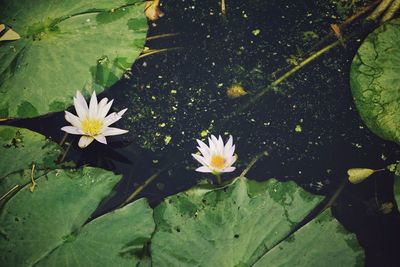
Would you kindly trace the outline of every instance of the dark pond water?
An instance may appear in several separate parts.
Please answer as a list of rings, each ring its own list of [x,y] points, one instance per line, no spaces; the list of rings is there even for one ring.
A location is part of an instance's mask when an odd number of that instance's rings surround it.
[[[189,156],[196,151],[195,138],[200,138],[202,132],[234,136],[239,158],[236,172],[222,177],[226,180],[239,174],[255,156],[265,151],[269,154],[259,160],[246,176],[251,179],[264,180],[272,177],[295,180],[309,192],[331,196],[346,179],[346,169],[357,167],[383,168],[400,158],[400,149],[394,143],[383,141],[368,130],[360,119],[353,102],[349,85],[349,72],[351,61],[361,41],[376,25],[354,23],[345,32],[355,34],[345,48],[339,46],[307,66],[274,89],[269,84],[292,67],[291,62],[305,58],[310,49],[330,31],[330,24],[341,22],[346,15],[333,1],[227,1],[226,19],[221,18],[219,1],[198,1],[182,0],[163,3],[162,8],[167,15],[155,23],[150,23],[149,37],[172,32],[177,35],[147,41],[146,46],[152,49],[170,48],[169,51],[142,58],[136,61],[130,73],[101,95],[114,99],[117,111],[128,106],[127,114],[116,126],[130,130],[125,136],[111,138],[108,146],[95,143],[84,150],[77,149],[77,140],[70,136],[66,140],[73,144],[66,160],[105,168],[123,175],[123,179],[116,189],[116,195],[99,209],[99,214],[117,206],[133,192],[135,188],[157,171],[167,169],[136,197],[147,197],[152,205],[159,203],[164,197],[189,188],[202,179],[211,177],[194,171],[198,164]],[[383,172],[358,185],[347,184],[333,209],[335,216],[350,230],[356,233],[366,252],[368,266],[396,266],[398,241],[400,236],[400,217],[397,210],[385,216],[379,209],[383,202],[394,202],[392,190],[393,178],[390,173]],[[63,133],[58,129],[67,124],[60,113],[38,119],[16,121],[11,124],[33,129],[59,142]],[[229,87],[239,83],[249,94],[233,99],[228,97],[226,92]],[[256,95],[263,90],[267,92],[262,97]],[[333,36],[325,44],[335,41]]]

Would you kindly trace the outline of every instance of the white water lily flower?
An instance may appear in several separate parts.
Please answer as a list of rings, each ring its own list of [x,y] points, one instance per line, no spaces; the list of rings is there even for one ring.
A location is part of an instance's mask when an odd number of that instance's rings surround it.
[[[199,146],[197,147],[202,155],[192,154],[192,155],[197,161],[203,165],[195,170],[201,172],[217,174],[227,172],[231,172],[235,170],[235,167],[232,167],[233,163],[236,161],[237,157],[234,153],[235,149],[235,145],[233,145],[233,139],[231,135],[225,145],[220,135],[218,139],[213,135],[212,136],[208,138],[209,146],[200,140],[196,140]]]
[[[110,127],[109,126],[119,120],[126,111],[126,108],[118,112],[113,112],[107,116],[113,102],[113,100],[108,102],[108,98],[104,98],[98,103],[96,95],[94,91],[90,100],[89,107],[86,102],[86,101],[81,93],[78,90],[74,99],[74,106],[78,116],[75,115],[65,110],[65,119],[73,125],[60,128],[65,132],[76,135],[82,135],[78,144],[80,148],[85,148],[94,140],[107,145],[106,136],[112,136],[126,133],[129,131],[121,129]]]

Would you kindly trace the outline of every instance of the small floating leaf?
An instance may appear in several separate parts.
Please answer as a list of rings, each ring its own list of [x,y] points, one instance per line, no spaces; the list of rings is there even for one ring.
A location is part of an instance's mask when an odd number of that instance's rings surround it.
[[[375,170],[366,168],[352,168],[347,171],[349,181],[354,184],[357,184],[363,181],[375,172]]]
[[[0,37],[0,41],[9,41],[16,40],[20,39],[20,35],[16,32],[9,28],[6,28],[4,24],[0,24],[0,31],[1,35]],[[4,30],[4,34],[3,32]]]

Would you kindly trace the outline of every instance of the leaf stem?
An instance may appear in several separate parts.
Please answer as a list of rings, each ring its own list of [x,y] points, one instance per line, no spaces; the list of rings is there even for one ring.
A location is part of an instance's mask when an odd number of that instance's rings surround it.
[[[165,33],[167,34],[163,34],[151,36],[146,38],[147,41],[149,41],[161,38],[173,37],[178,35],[181,33]]]
[[[65,132],[62,138],[59,143],[60,146],[62,146],[65,142],[69,134],[66,132]]]
[[[14,191],[20,186],[18,185],[16,185],[12,188],[2,196],[0,197],[0,201],[2,201],[4,199],[10,194]]]
[[[254,166],[256,162],[264,156],[268,156],[268,152],[266,151],[264,151],[253,158],[248,165],[242,172],[240,175],[242,177],[246,176],[246,175],[250,169]]]
[[[59,164],[63,162],[65,159],[72,145],[72,141],[68,143],[67,146],[67,147],[64,152],[60,159],[58,161]]]
[[[136,58],[139,59],[155,54],[157,54],[170,51],[175,50],[181,49],[184,47],[174,47],[172,48],[168,48],[152,50],[148,50],[148,51],[143,53]]]
[[[347,179],[344,179],[342,183],[339,186],[333,195],[332,195],[327,203],[320,212],[321,213],[332,206],[333,204],[337,199],[342,192],[345,187],[345,186],[347,183]]]
[[[167,166],[152,175],[148,178],[138,187],[137,187],[119,207],[121,207],[127,204],[133,200],[137,195],[153,181],[164,171],[166,170],[168,166]]]

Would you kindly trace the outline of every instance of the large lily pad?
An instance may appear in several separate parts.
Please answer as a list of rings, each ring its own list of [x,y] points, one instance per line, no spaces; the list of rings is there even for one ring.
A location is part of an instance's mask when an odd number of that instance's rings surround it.
[[[300,222],[322,201],[322,197],[309,194],[293,182],[282,183],[275,180],[259,183],[242,178],[238,178],[231,184],[221,189],[211,189],[196,187],[188,191],[168,198],[155,209],[154,216],[157,228],[152,240],[151,246],[153,266],[250,266],[254,264],[261,266],[353,266],[363,263],[364,255],[357,242],[355,235],[348,232],[332,216],[328,210],[309,223],[298,229]],[[287,254],[297,255],[292,257]]]
[[[353,61],[351,69],[351,87],[355,103],[360,114],[363,120],[370,130],[382,138],[400,143],[400,48],[399,44],[400,40],[400,19],[395,19],[381,26],[369,35],[359,49]]]
[[[0,181],[9,174],[31,168],[33,163],[36,165],[36,169],[45,169],[54,168],[56,164],[56,160],[61,153],[61,148],[55,143],[49,140],[44,136],[35,132],[31,131],[27,129],[8,126],[0,126]]]
[[[56,161],[63,150],[59,146],[42,135],[27,129],[8,126],[0,126],[0,197],[4,196],[8,193],[19,188],[31,181],[33,163],[35,165],[34,178],[38,178],[50,170],[56,167]]]
[[[71,104],[73,96],[78,89],[88,93],[95,89],[98,93],[115,83],[130,66],[142,50],[147,30],[147,22],[143,12],[144,6],[140,0],[117,1],[43,0],[34,1],[22,0],[2,3],[0,14],[3,23],[8,25],[21,35],[21,40],[0,43],[0,118],[10,118],[14,117],[25,118],[63,110]]]
[[[152,217],[152,211],[145,200],[139,200],[123,208],[107,214],[85,224],[102,200],[108,195],[120,178],[110,172],[93,168],[85,168],[79,171],[68,171],[56,170],[39,179],[37,188],[32,194],[27,187],[23,188],[5,204],[0,216],[1,233],[0,240],[0,266],[30,266],[34,265],[45,266],[134,266],[139,262],[144,244],[149,238],[154,229],[154,223]]]

